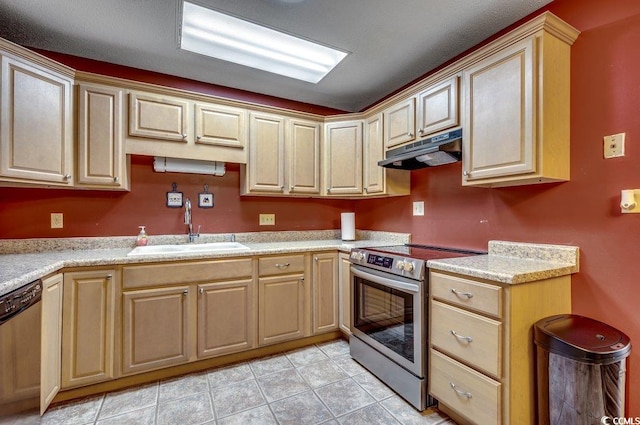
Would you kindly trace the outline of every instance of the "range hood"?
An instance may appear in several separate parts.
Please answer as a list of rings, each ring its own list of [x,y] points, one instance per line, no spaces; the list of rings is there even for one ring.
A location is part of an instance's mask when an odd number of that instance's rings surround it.
[[[460,161],[462,156],[461,145],[462,133],[462,129],[458,128],[447,132],[387,151],[385,159],[377,163],[381,167],[409,170],[413,170],[428,167],[448,164]]]

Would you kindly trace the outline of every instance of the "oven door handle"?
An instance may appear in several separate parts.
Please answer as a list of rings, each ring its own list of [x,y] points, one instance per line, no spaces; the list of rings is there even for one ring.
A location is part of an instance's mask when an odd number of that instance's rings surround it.
[[[420,291],[420,286],[417,284],[405,282],[381,276],[368,271],[364,271],[353,264],[351,267],[351,271],[353,275],[370,281],[382,285],[407,293],[418,294]]]

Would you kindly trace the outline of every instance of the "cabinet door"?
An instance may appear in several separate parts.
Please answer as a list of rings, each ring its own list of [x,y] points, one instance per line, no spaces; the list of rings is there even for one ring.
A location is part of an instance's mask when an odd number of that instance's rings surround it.
[[[351,327],[351,280],[349,254],[343,253],[339,253],[339,326],[341,330],[347,334],[351,334],[350,325]]]
[[[182,99],[148,93],[133,92],[130,94],[129,111],[129,135],[163,140],[187,143],[189,128],[189,102]]]
[[[249,192],[260,192],[283,193],[285,188],[284,175],[284,149],[285,145],[284,128],[284,118],[276,115],[258,114],[250,114],[249,159],[247,167]]]
[[[313,330],[314,334],[336,330],[339,328],[339,297],[338,264],[337,254],[332,253],[313,254],[312,275],[312,316]]]
[[[117,285],[118,278],[115,270],[100,270],[94,271],[65,273],[64,286],[62,369],[62,387],[66,388],[84,385],[108,380],[114,378],[114,351],[115,289]]]
[[[471,66],[463,72],[463,96],[464,102],[463,125],[465,133],[463,140],[463,157],[464,183],[483,179],[520,174],[533,173],[536,168],[536,150],[533,125],[534,109],[534,38],[527,38]]]
[[[415,98],[412,97],[388,108],[384,113],[384,131],[385,136],[384,140],[386,149],[388,148],[415,140]]]
[[[42,316],[41,365],[40,409],[41,415],[45,411],[59,391],[61,386],[61,362],[62,328],[63,286],[63,275],[59,274],[43,280],[42,305]]]
[[[259,292],[258,296],[259,304],[258,338],[260,345],[270,344],[300,338],[306,336],[304,331],[305,303],[304,274],[277,276],[259,279]]]
[[[292,119],[288,121],[288,152],[287,157],[289,161],[288,167],[289,187],[288,189],[289,193],[294,193],[316,194],[320,193],[320,178],[321,174],[320,167],[320,126],[317,122],[297,120]]]
[[[247,111],[242,109],[213,104],[199,103],[195,103],[195,124],[196,144],[234,147],[243,149],[246,143],[246,119]]]
[[[326,136],[325,145],[326,149],[325,170],[327,193],[332,195],[351,194],[362,194],[362,121],[348,121],[350,122],[331,123],[326,125]]]
[[[255,343],[255,313],[257,309],[253,280],[243,280],[232,282],[220,282],[198,285],[198,357],[202,358],[232,353],[253,348]]]
[[[124,116],[123,106],[124,90],[119,88],[85,83],[80,83],[78,87],[78,156],[77,160],[78,168],[78,184],[110,188],[128,188],[127,161],[124,149]]]
[[[424,137],[439,131],[441,131],[459,125],[458,100],[458,76],[453,77],[425,90],[418,95],[418,137]]]
[[[383,132],[383,123],[382,114],[378,114],[366,120],[363,144],[363,164],[364,170],[363,177],[364,191],[368,194],[377,194],[384,193],[385,187],[385,168],[378,165],[378,161],[384,160]]]
[[[185,363],[189,360],[189,331],[188,327],[189,311],[189,286],[181,286],[161,289],[153,289],[127,292],[123,293],[123,373],[127,374],[151,370],[167,366]]]
[[[39,66],[5,56],[0,56],[2,63],[2,86],[0,92],[1,109],[0,124],[0,175],[18,181],[22,180],[49,183],[61,186],[73,186],[73,144],[71,80]]]

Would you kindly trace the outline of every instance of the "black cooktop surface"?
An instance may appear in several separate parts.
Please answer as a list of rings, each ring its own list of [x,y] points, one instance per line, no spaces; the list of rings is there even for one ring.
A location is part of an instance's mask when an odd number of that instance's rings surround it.
[[[485,254],[487,252],[434,246],[422,245],[409,244],[405,245],[398,245],[364,248],[368,251],[373,251],[383,253],[394,254],[402,256],[426,261],[436,259],[464,257],[468,256]]]

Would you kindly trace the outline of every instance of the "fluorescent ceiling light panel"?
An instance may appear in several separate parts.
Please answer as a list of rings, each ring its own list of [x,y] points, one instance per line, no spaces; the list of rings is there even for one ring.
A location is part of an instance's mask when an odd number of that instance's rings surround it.
[[[337,50],[215,11],[184,1],[183,7],[181,40],[180,45],[181,49],[266,71],[313,83],[317,83],[333,69],[348,53]]]

